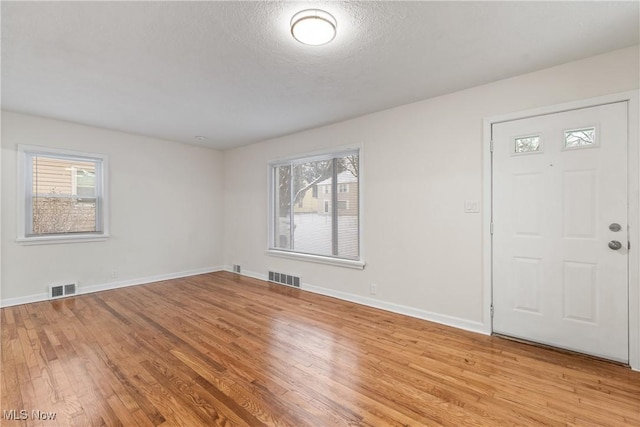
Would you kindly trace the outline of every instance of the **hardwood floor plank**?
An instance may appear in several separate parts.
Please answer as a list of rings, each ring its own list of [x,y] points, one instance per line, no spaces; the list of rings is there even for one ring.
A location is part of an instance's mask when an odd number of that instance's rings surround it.
[[[200,361],[201,364],[206,365],[209,372],[212,372],[212,363],[210,358],[205,360],[197,356],[201,353],[200,349],[195,349],[192,344],[178,338],[167,329],[158,323],[139,313],[135,314],[131,313],[147,323],[154,325],[155,328],[164,332],[163,336],[168,339],[169,343],[176,341],[186,345],[182,346],[192,353],[191,362]],[[164,361],[167,365],[178,366],[175,360],[171,360],[168,353],[164,353]],[[218,373],[217,377],[221,373],[225,371],[226,368],[214,362],[216,369],[213,370],[213,374]],[[251,425],[260,425],[259,421],[249,414],[247,413],[244,417],[249,419]],[[210,391],[214,390],[207,385],[202,380],[198,379],[198,383]],[[152,348],[148,342],[138,341],[139,344]],[[232,400],[224,398],[223,399],[231,403],[235,408],[236,404]],[[163,322],[170,322],[171,318],[159,319]],[[216,391],[214,394],[217,399],[222,395]],[[243,410],[241,406],[236,408],[237,412],[242,412]],[[182,370],[185,371],[187,367],[186,365]],[[155,345],[160,344],[156,340]],[[173,354],[173,350],[168,352]],[[193,377],[197,379],[197,375]]]
[[[212,394],[229,396],[222,399],[228,399],[234,401],[243,408],[243,412],[247,411],[255,417],[256,421],[254,425],[273,425],[278,426],[291,424],[283,421],[282,418],[272,411],[271,406],[254,396],[255,392],[234,382],[218,376],[211,372],[206,365],[195,359],[189,357],[184,353],[176,350],[171,353],[182,361],[185,365],[190,367],[193,371],[198,373],[202,379],[206,381],[209,385],[203,385],[202,380],[198,380],[203,387],[214,386],[219,391],[214,391]],[[255,385],[255,382],[250,383]]]
[[[583,425],[612,426],[640,426],[640,373],[618,365],[573,354],[464,331],[225,272],[219,272],[64,299],[1,309],[1,393],[3,410],[39,409],[57,412],[56,424],[34,419],[15,421],[3,419],[2,426],[98,425],[185,426],[424,426]]]
[[[15,335],[11,331],[10,327],[4,328],[5,323],[9,324],[7,319],[11,316],[3,312],[2,319],[1,343],[0,348],[2,352],[0,359],[1,360],[0,371],[2,378],[2,390],[0,390],[0,401],[2,405],[1,411],[21,411],[24,406],[21,390],[21,382],[23,379],[18,374],[18,369],[15,362],[16,357],[14,344],[16,343],[17,338],[11,338]],[[14,424],[19,425],[26,425],[26,422],[21,420]]]
[[[145,389],[140,387],[143,382],[137,374],[137,373],[129,376],[122,372],[118,366],[111,361],[107,361],[106,365],[111,370],[134,400],[140,409],[151,422],[155,426],[163,424],[166,420],[165,416],[162,415],[154,404],[153,399],[149,399],[150,396],[145,394]]]

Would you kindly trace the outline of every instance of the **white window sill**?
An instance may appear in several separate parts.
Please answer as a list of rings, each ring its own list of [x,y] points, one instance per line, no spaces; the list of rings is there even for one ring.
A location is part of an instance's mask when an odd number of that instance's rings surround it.
[[[364,261],[342,259],[330,257],[315,255],[284,251],[272,249],[268,249],[267,254],[271,256],[293,259],[324,264],[332,265],[349,268],[362,270],[366,266]]]
[[[85,235],[61,236],[62,235],[46,236],[22,237],[17,238],[15,241],[22,245],[35,245],[58,244],[72,243],[106,241],[110,236],[106,234],[87,234]]]

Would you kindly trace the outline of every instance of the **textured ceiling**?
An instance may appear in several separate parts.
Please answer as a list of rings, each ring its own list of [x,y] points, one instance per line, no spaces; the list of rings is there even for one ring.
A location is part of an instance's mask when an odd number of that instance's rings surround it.
[[[338,121],[639,43],[639,2],[179,2],[2,2],[2,108],[183,142],[205,144],[222,149],[250,143]],[[332,43],[317,48],[299,44],[288,33],[292,14],[310,5],[319,5],[338,19],[338,35]],[[194,140],[195,135],[207,136],[205,141]]]

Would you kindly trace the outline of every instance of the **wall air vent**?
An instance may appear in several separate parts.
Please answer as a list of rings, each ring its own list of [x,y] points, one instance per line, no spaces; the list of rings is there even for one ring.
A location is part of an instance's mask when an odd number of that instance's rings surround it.
[[[268,280],[271,282],[299,288],[300,286],[300,277],[286,274],[269,271],[268,276]]]
[[[51,285],[49,287],[49,299],[55,299],[75,295],[77,292],[77,283],[67,283],[69,284]]]

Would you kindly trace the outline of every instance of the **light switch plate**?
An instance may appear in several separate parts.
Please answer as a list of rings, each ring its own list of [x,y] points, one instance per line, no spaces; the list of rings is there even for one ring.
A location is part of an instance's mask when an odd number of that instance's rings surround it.
[[[464,209],[465,213],[479,213],[479,202],[476,200],[466,200],[464,203]]]

